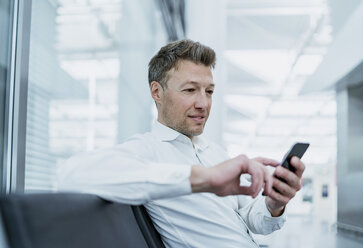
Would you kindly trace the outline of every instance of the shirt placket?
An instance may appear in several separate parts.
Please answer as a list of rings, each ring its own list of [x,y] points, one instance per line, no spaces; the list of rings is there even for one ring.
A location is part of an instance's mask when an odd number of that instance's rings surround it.
[[[204,165],[198,153],[198,149],[195,145],[195,144],[192,143],[193,148],[194,152],[195,155],[201,165]]]

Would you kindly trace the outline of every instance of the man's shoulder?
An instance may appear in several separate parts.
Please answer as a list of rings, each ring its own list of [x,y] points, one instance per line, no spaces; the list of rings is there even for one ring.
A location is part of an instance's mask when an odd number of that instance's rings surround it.
[[[147,133],[141,133],[143,134],[138,133],[131,136],[125,139],[122,143],[135,143],[146,144],[154,141],[153,137],[150,132],[145,132]]]
[[[151,135],[150,131],[142,134],[135,134],[131,136],[126,139],[121,143],[116,146],[116,148],[124,150],[131,152],[135,152],[139,154],[145,154],[143,153],[149,154],[153,152],[153,147],[155,147],[155,138]]]

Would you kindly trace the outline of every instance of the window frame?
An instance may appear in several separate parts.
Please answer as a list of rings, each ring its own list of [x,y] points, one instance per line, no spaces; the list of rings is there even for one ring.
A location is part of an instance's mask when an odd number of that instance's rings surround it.
[[[4,119],[4,142],[2,170],[3,174],[3,178],[1,188],[1,192],[7,194],[24,192],[25,168],[25,150],[26,128],[27,100],[28,78],[29,57],[31,12],[32,0],[14,0],[11,6],[10,32],[9,55],[9,72],[7,77],[6,86],[5,114]]]

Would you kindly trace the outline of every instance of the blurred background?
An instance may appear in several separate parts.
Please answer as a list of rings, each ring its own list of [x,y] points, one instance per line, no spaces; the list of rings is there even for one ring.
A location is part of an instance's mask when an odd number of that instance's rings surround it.
[[[33,0],[23,4],[19,1],[1,1],[0,6],[0,120],[2,175],[2,191],[46,192],[56,190],[55,178],[57,169],[65,159],[79,152],[109,147],[118,144],[131,135],[148,131],[156,116],[156,111],[148,89],[147,66],[151,57],[168,41],[187,38],[199,41],[215,49],[218,58],[214,76],[216,87],[211,115],[204,135],[222,145],[231,156],[243,153],[250,157],[263,156],[281,160],[284,154],[295,141],[310,142],[310,147],[302,159],[307,166],[302,189],[287,208],[289,219],[284,229],[266,237],[255,236],[266,247],[362,247],[363,219],[363,201],[360,190],[363,186],[362,150],[363,146],[363,28],[363,3],[359,0],[166,0]]]

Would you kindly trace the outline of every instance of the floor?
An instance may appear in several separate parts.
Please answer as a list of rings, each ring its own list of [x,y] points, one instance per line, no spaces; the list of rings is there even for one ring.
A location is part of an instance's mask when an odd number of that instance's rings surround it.
[[[363,248],[363,240],[361,239],[350,238],[337,232],[336,225],[318,219],[311,216],[288,216],[288,219],[283,228],[267,236],[255,235],[255,239],[260,245],[260,247],[275,248],[316,248],[320,247],[327,248]]]

